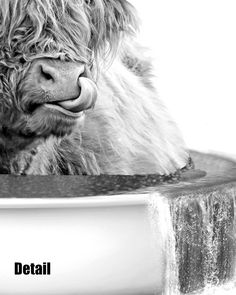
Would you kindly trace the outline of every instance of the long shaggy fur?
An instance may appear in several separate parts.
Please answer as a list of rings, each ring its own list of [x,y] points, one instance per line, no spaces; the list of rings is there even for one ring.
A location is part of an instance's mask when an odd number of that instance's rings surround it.
[[[134,174],[150,173],[169,174],[185,166],[188,161],[188,156],[178,130],[158,98],[152,82],[151,66],[149,60],[143,56],[143,49],[135,42],[134,37],[137,26],[136,10],[125,0],[1,0],[0,11],[0,146],[0,173],[29,174]],[[44,98],[43,94],[29,87],[29,74],[32,63],[39,58],[50,58],[64,62],[82,63],[86,65],[92,79],[96,82],[98,89],[98,98],[94,108],[87,111],[83,126],[72,122],[68,118],[60,119],[45,112],[27,112],[27,103]]]

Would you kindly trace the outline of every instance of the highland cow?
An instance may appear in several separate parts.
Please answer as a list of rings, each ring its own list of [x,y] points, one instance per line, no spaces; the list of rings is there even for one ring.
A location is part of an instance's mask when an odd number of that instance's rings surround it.
[[[132,174],[157,173],[166,176],[187,165],[189,157],[178,130],[157,96],[152,80],[152,69],[149,59],[144,57],[143,50],[134,39],[138,24],[135,9],[127,0],[1,0],[0,13],[0,172],[24,175],[67,174],[95,175],[100,174]]]

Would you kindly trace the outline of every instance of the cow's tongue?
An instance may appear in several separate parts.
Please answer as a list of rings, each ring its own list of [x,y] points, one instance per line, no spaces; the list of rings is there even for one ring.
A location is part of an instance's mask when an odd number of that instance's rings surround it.
[[[90,108],[93,107],[97,97],[97,88],[93,81],[89,79],[84,77],[80,77],[79,80],[81,91],[79,97],[75,99],[62,101],[58,101],[57,104],[65,109],[70,111],[71,112],[77,113]]]

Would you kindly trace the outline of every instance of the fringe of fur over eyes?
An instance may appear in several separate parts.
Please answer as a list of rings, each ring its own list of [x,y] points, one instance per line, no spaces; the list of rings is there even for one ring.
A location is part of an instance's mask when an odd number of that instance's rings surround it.
[[[100,54],[104,59],[104,54],[111,53],[115,54],[121,35],[136,33],[137,26],[137,19],[132,6],[127,1],[111,0],[10,0],[1,0],[0,11],[0,29],[1,51],[1,57],[13,67],[24,58],[28,60],[34,59],[41,55],[45,57],[45,54],[52,56],[60,54],[66,58],[88,63],[93,62],[95,58]]]
[[[1,126],[0,141],[0,173],[31,174],[136,174],[149,173],[170,174],[184,167],[188,161],[189,156],[178,130],[158,98],[152,82],[151,66],[148,58],[144,57],[142,48],[136,44],[132,36],[137,28],[137,19],[135,9],[125,0],[1,0],[0,7],[0,122]],[[30,117],[25,114],[21,106],[21,90],[25,76],[33,61],[40,57],[47,57],[85,63],[89,67],[98,87],[98,98],[94,109],[88,110],[82,127],[75,127],[71,134],[61,137],[50,134],[42,138],[37,135],[37,129],[28,137],[21,134],[27,128]],[[39,118],[39,129],[51,128],[44,123],[44,118]],[[109,61],[109,66],[105,67],[108,55],[113,56]]]

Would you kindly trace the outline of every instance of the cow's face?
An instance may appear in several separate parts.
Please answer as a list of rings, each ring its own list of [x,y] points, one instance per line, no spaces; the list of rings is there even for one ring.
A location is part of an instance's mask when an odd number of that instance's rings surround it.
[[[97,96],[97,90],[94,77],[95,61],[101,62],[108,50],[113,51],[119,40],[120,34],[130,32],[135,25],[131,6],[124,0],[52,0],[48,1],[34,0],[1,0],[0,13],[0,145],[10,150],[13,146],[23,146],[38,138],[44,138],[50,135],[63,136],[71,133],[73,129],[83,118],[85,111],[93,107]]]

